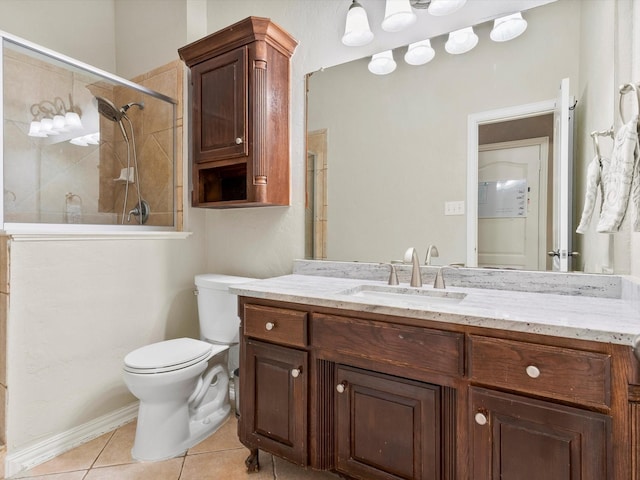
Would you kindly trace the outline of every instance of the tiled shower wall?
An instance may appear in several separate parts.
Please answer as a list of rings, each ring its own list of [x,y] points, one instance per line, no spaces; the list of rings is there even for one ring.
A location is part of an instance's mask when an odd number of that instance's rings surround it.
[[[147,225],[163,226],[170,225],[175,203],[177,215],[176,222],[177,230],[182,230],[183,220],[183,209],[182,194],[183,190],[182,157],[183,110],[182,103],[184,67],[181,61],[177,60],[132,79],[133,82],[177,100],[176,111],[176,154],[175,169],[172,161],[174,152],[172,120],[173,118],[172,105],[147,97],[143,109],[138,109],[135,105],[126,113],[132,122],[139,168],[141,197],[149,203],[151,211]],[[105,172],[100,184],[108,185],[112,193],[113,211],[120,214],[124,198],[124,188],[120,185],[113,186],[113,179],[118,177],[122,168],[127,166],[127,155],[126,144],[116,124],[101,119],[101,132],[105,132],[105,137],[115,141],[115,154],[110,171],[108,165],[101,166],[101,172]],[[137,92],[124,88],[116,88],[114,96],[117,105],[122,105],[143,100]],[[137,202],[136,189],[130,187],[126,211],[128,212]],[[171,192],[171,178],[175,174],[175,188]],[[109,190],[101,186],[101,202],[103,193]]]

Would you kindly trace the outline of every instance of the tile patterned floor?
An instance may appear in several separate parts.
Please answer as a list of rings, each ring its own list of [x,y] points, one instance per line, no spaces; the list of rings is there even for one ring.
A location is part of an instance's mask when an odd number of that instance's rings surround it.
[[[123,426],[112,432],[103,435],[32,469],[16,475],[11,479],[46,480],[237,480],[241,479],[254,480],[335,480],[340,477],[327,472],[318,472],[301,468],[260,451],[260,472],[248,474],[243,461],[248,455],[248,451],[237,439],[237,420],[232,416],[215,434],[189,450],[185,456],[158,462],[137,462],[131,459],[130,453],[135,435],[135,421]]]

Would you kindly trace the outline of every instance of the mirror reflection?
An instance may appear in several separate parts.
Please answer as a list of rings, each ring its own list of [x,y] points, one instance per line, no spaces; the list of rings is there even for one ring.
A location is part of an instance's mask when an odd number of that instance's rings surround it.
[[[447,36],[430,39],[437,56],[426,65],[412,66],[401,60],[406,48],[394,50],[397,68],[390,75],[372,75],[367,68],[369,57],[311,73],[308,80],[307,233],[307,258],[347,261],[386,262],[400,260],[406,247],[413,246],[425,257],[428,245],[436,245],[439,253],[433,264],[468,263],[468,242],[467,215],[477,216],[477,210],[467,212],[467,127],[469,116],[490,111],[555,101],[562,79],[568,78],[578,104],[576,112],[574,184],[572,210],[582,208],[582,157],[592,155],[586,148],[589,129],[604,128],[613,121],[613,93],[600,87],[599,75],[611,78],[613,73],[584,66],[600,57],[614,57],[604,41],[596,56],[584,36],[607,2],[580,2],[561,0],[527,11],[528,30],[512,42],[490,42],[491,21],[474,27],[481,41],[475,49],[463,55],[448,55],[443,47]],[[479,151],[496,150],[496,144],[515,141],[534,142],[538,151],[546,154],[547,172],[540,173],[540,184],[547,192],[536,221],[539,240],[535,245],[534,262],[515,263],[507,268],[553,269],[553,260],[545,255],[555,248],[552,222],[554,201],[552,194],[558,181],[554,176],[554,130],[547,115],[545,125],[533,127],[523,120],[524,130],[513,124],[508,134],[496,119],[480,127],[480,142]],[[575,224],[569,229],[574,241],[573,250],[583,248],[585,241],[574,234]],[[506,233],[491,233],[507,247],[513,244]],[[595,114],[587,105],[598,103],[612,106]],[[479,222],[476,235],[486,239],[488,229]],[[572,268],[580,271],[586,261],[583,255]],[[605,27],[601,41],[612,36]],[[478,251],[478,265],[486,263]]]

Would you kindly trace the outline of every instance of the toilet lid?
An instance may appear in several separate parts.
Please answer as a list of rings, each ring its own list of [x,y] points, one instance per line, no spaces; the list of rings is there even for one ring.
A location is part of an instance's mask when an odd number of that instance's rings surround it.
[[[157,373],[180,369],[210,358],[212,351],[212,345],[206,342],[189,338],[179,338],[156,343],[142,347],[133,351],[126,355],[124,361],[126,370],[135,371],[139,373]]]

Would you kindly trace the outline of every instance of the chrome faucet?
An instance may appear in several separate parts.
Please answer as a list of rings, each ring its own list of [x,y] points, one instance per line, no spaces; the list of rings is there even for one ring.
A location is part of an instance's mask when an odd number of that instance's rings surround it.
[[[422,287],[422,279],[421,275],[420,264],[417,252],[415,248],[411,247],[405,252],[404,259],[404,263],[412,263],[412,273],[411,277],[410,286],[415,287]]]
[[[431,265],[431,259],[434,257],[439,257],[439,253],[437,248],[435,245],[431,244],[428,246],[427,253],[425,259],[425,265]]]

